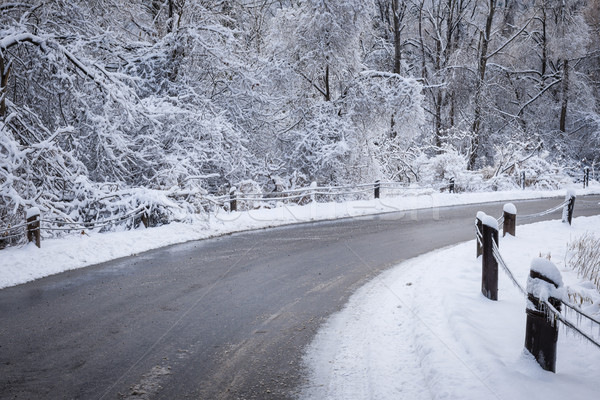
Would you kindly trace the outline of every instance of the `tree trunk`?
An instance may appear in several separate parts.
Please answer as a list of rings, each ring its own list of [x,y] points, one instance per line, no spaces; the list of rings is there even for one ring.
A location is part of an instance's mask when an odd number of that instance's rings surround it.
[[[329,66],[327,65],[326,67],[324,80],[325,90],[324,96],[326,101],[330,101],[331,99],[330,85],[329,72]]]
[[[443,97],[441,92],[439,89],[434,98],[434,105],[435,113],[434,117],[435,131],[435,145],[439,148],[441,148],[442,140],[441,142],[442,130],[442,119],[441,114]]]
[[[2,55],[0,53],[0,118],[4,118],[6,111],[6,104],[5,99],[7,94],[8,88],[8,79],[10,71],[10,63],[6,63]]]
[[[541,43],[542,49],[541,72],[541,76],[542,88],[546,87],[545,86],[545,79],[547,67],[547,38],[546,31],[547,27],[546,23],[546,9],[542,7],[542,34]]]
[[[392,0],[393,24],[393,30],[394,38],[393,36],[394,44],[394,67],[393,72],[398,74],[400,73],[401,59],[401,43],[400,30],[401,32],[399,9],[399,0]]]
[[[562,90],[562,99],[559,128],[561,132],[566,132],[566,122],[568,103],[569,79],[569,71],[568,60],[565,59],[563,62],[563,67]]]
[[[474,102],[475,106],[472,128],[471,146],[468,165],[468,169],[472,170],[475,166],[480,139],[481,115],[482,91],[483,91],[487,62],[487,53],[490,40],[492,24],[496,8],[496,0],[489,0],[489,9],[486,21],[485,31],[482,34],[480,39],[481,43],[478,64],[478,80],[476,86],[476,90]]]

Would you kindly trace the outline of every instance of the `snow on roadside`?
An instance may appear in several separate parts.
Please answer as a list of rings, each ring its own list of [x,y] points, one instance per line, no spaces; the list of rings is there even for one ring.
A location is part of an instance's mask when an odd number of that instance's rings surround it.
[[[525,323],[525,299],[500,270],[498,302],[489,301],[481,293],[481,259],[475,259],[475,240],[413,258],[380,275],[357,291],[342,311],[332,316],[319,332],[307,351],[305,362],[310,372],[310,378],[301,395],[301,399],[483,399],[529,400],[533,398],[554,399],[597,399],[597,378],[600,374],[600,350],[561,329],[558,345],[557,374],[543,371],[532,356],[524,351]],[[577,274],[565,266],[568,242],[588,231],[600,236],[600,216],[575,218],[572,227],[557,220],[517,227],[517,237],[500,237],[500,250],[517,280],[525,287],[532,258],[549,255],[561,272],[566,286],[587,288],[590,284],[577,278]],[[600,317],[600,309],[597,304],[585,310]]]
[[[155,228],[105,233],[88,232],[59,239],[50,239],[42,240],[42,249],[37,249],[32,244],[18,248],[11,248],[0,250],[0,288],[16,285],[46,276],[111,260],[174,244],[207,238],[230,233],[302,222],[325,220],[389,212],[496,201],[544,198],[564,196],[565,190],[545,191],[514,190],[498,192],[449,194],[430,191],[425,194],[407,196],[385,197],[379,200],[353,201],[342,203],[313,203],[305,206],[285,205],[272,209],[260,209],[242,212],[227,213],[223,211],[206,219],[197,218],[193,223],[175,223]],[[600,185],[596,184],[584,190],[579,188],[577,194],[600,194]]]

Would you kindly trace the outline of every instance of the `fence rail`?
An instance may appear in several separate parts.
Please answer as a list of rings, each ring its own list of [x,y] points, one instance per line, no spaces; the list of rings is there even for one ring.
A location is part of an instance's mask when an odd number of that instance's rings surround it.
[[[491,247],[491,254],[495,262],[504,272],[512,283],[528,302],[527,321],[526,346],[532,345],[534,349],[528,348],[536,358],[542,367],[547,370],[554,371],[556,341],[552,339],[552,333],[556,328],[554,324],[559,321],[569,330],[583,338],[596,347],[600,348],[600,340],[587,333],[579,326],[581,321],[588,321],[591,325],[591,333],[596,328],[600,331],[600,319],[590,315],[577,306],[562,298],[558,299],[541,299],[535,298],[528,291],[516,278],[503,257],[499,247],[497,239],[493,240],[482,226],[482,222],[486,217],[484,213],[478,212],[475,224],[477,249],[477,258],[482,252],[482,282],[489,280],[489,255],[485,253]],[[556,212],[563,209],[563,222],[571,222],[575,201],[575,197],[572,193],[568,193],[565,201],[549,209],[536,213],[518,217],[518,221],[526,221]],[[541,279],[551,283],[551,281],[533,272],[533,268],[529,279]],[[575,314],[577,322],[573,322],[566,315],[569,311]],[[544,316],[547,326],[540,326],[539,313]],[[564,305],[563,309],[565,314],[561,314],[560,305]],[[486,295],[486,289],[482,285],[482,290]],[[492,296],[486,296],[492,300],[497,300]],[[497,287],[497,281],[490,285]],[[533,300],[532,309],[528,308]],[[503,216],[495,221],[500,222]],[[491,241],[491,246],[485,245]],[[539,324],[533,328],[529,326]],[[557,304],[552,304],[552,300]]]
[[[223,207],[226,211],[236,211],[245,207],[254,207],[257,203],[262,206],[273,207],[280,203],[290,202],[300,204],[330,200],[353,196],[358,199],[379,198],[382,189],[394,193],[411,190],[409,186],[399,182],[377,181],[372,183],[336,186],[319,186],[315,184],[306,187],[262,193],[246,192],[233,187],[229,189],[229,194],[221,195],[208,195],[198,190],[180,191],[169,192],[168,196],[172,198],[179,198],[186,197],[195,198],[194,204],[209,213]],[[28,232],[61,232],[82,231],[105,228],[117,225],[129,220],[133,220],[132,226],[136,226],[140,221],[146,226],[151,225],[151,216],[155,208],[148,204],[142,204],[126,214],[104,219],[99,219],[87,222],[74,221],[67,218],[53,218],[43,217],[36,220],[40,225],[36,228],[28,228],[28,221],[17,225],[0,228],[0,249],[7,246],[22,243]],[[454,192],[454,182],[451,180],[445,184],[439,185],[428,190],[446,190]]]

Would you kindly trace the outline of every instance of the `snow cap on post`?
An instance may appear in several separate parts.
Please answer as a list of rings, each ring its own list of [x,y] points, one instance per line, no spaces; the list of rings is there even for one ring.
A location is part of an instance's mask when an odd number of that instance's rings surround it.
[[[483,221],[483,220],[486,215],[483,211],[478,211],[476,215],[476,218],[481,221]]]
[[[41,215],[40,214],[40,209],[37,207],[30,207],[26,212],[26,219],[32,218],[32,217]]]
[[[483,225],[487,226],[496,230],[498,230],[498,222],[494,217],[487,215],[486,215],[481,219],[483,224]]]
[[[512,203],[506,203],[503,207],[503,211],[510,214],[515,215],[517,214],[517,211],[516,206]]]
[[[555,283],[559,287],[563,286],[562,276],[560,272],[553,262],[547,259],[543,258],[534,258],[531,263],[530,269],[535,272],[545,277]]]
[[[567,200],[571,198],[576,197],[576,194],[574,190],[572,189],[567,189],[566,194],[566,200]]]

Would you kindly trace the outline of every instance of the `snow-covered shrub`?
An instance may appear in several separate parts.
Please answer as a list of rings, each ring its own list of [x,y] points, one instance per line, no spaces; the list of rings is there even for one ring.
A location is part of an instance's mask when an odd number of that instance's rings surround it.
[[[450,147],[446,147],[442,153],[431,157],[422,154],[418,161],[418,169],[421,183],[434,186],[446,186],[452,178],[454,179],[456,192],[481,190],[483,183],[483,179],[481,174],[467,170],[467,157]]]
[[[537,149],[526,154],[521,150],[513,149],[509,152],[505,152],[507,155],[503,157],[497,156],[498,163],[495,167],[496,171],[494,176],[490,178],[490,183],[498,190],[509,190],[520,186],[523,172],[525,175],[525,187],[537,189],[558,189],[571,182],[569,178],[562,167],[550,161],[550,153],[546,151],[538,151]]]
[[[570,242],[567,246],[570,256],[567,260],[567,265],[571,268],[577,271],[579,277],[585,278],[594,284],[599,292],[600,290],[600,238],[591,233],[587,233]]]
[[[568,287],[567,293],[569,300],[585,308],[593,313],[600,313],[600,238],[591,233],[587,233],[567,243],[566,266],[578,272],[578,277],[582,279],[580,283],[572,287]]]

